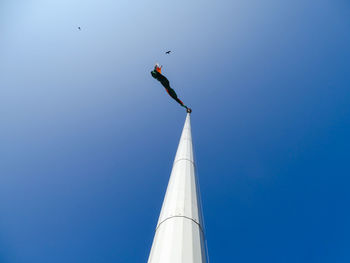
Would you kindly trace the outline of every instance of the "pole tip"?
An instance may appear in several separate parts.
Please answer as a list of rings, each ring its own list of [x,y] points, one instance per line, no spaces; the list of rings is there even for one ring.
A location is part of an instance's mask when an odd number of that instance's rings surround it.
[[[187,108],[187,113],[192,113],[192,109],[191,108]]]

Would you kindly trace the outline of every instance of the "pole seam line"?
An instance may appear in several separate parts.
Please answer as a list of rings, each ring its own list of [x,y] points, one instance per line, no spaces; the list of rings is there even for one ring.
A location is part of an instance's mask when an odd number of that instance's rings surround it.
[[[190,162],[195,166],[194,160],[193,162],[192,160],[185,158],[179,158],[181,159],[177,159],[173,164],[173,168],[177,162],[185,160]]]
[[[169,217],[165,219],[161,222],[158,225],[156,229],[156,232],[161,225],[163,223],[169,219],[177,217],[181,217],[192,221],[196,224],[197,224],[199,228],[203,234],[204,236],[204,232],[200,224],[193,219],[189,217],[183,216],[173,216]]]
[[[186,140],[190,141],[192,144],[192,139],[186,138],[182,138],[181,141]]]

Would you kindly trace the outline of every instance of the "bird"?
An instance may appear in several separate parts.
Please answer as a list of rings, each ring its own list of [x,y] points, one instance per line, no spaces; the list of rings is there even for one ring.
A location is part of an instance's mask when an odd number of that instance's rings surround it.
[[[78,30],[81,30],[81,27],[79,25]]]
[[[171,51],[169,50],[170,51],[166,51],[165,54],[170,54]]]

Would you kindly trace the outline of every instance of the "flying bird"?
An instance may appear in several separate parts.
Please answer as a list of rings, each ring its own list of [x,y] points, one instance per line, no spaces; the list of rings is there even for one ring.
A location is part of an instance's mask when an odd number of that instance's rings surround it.
[[[79,25],[78,30],[81,30],[81,27]]]
[[[170,54],[171,51],[169,50],[170,51],[166,51],[165,54]]]

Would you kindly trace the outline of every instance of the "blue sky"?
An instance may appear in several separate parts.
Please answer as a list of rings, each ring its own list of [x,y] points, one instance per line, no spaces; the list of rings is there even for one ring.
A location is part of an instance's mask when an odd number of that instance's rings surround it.
[[[171,99],[149,73],[155,62],[161,63],[165,74],[181,99],[193,108],[192,129],[211,262],[309,262],[350,262],[350,228],[349,195],[350,131],[350,3],[342,0],[287,1],[283,0],[189,1],[132,1],[4,0],[0,5],[0,263],[146,262],[180,134],[185,118],[185,111]],[[167,56],[163,52],[170,49],[174,52]]]

